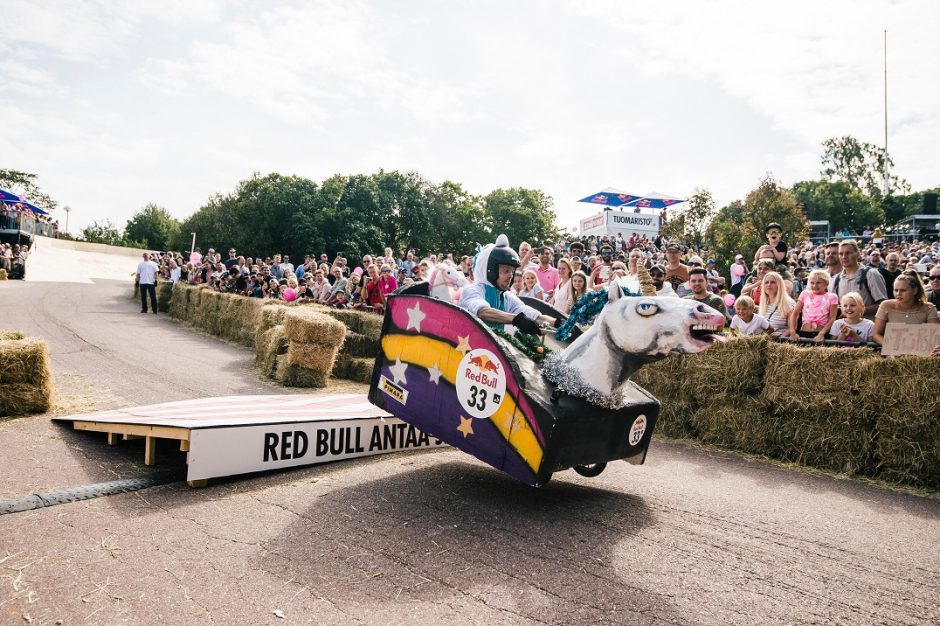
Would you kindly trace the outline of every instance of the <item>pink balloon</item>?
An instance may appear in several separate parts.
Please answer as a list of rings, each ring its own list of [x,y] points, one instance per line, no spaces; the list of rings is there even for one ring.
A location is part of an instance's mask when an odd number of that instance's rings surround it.
[[[736,300],[736,297],[732,294],[727,294],[724,298],[724,302],[726,306],[727,307],[731,307],[735,304]]]
[[[283,299],[288,302],[294,301],[297,297],[296,291],[292,288],[286,288],[283,293]]]

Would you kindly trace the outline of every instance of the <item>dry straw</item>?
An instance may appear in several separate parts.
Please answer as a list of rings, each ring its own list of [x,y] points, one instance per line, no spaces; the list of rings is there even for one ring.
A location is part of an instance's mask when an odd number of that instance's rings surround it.
[[[770,455],[774,447],[773,436],[775,429],[772,422],[775,418],[767,414],[760,400],[752,396],[743,396],[733,399],[729,395],[720,401],[700,406],[690,417],[690,423],[700,441],[724,447],[760,455]]]
[[[0,280],[8,280],[8,275],[6,270],[1,268],[0,269]]]
[[[352,331],[348,331],[345,336],[341,351],[342,354],[352,357],[374,359],[380,353],[380,344],[378,340]]]
[[[311,369],[296,365],[289,365],[287,356],[277,356],[276,377],[281,384],[288,386],[305,387],[315,387],[320,388],[326,386],[329,380],[329,370]]]
[[[264,374],[269,377],[275,377],[276,373],[276,360],[279,355],[286,355],[288,348],[288,343],[285,336],[283,325],[277,325],[264,332],[256,350],[256,359]]]
[[[11,416],[46,412],[51,404],[52,389],[48,350],[46,342],[33,338],[12,339],[0,340],[0,415]],[[4,336],[16,337],[19,333],[5,331]]]
[[[173,282],[158,282],[156,289],[158,311],[163,312],[169,312],[173,290]]]
[[[940,395],[936,388],[938,366],[937,357],[903,356],[871,360],[863,365],[861,375],[869,382],[860,388],[859,403],[871,411],[874,419],[875,451],[879,464],[880,478],[932,489],[940,489]]]
[[[0,329],[0,341],[11,340],[20,340],[25,338],[24,334],[17,331],[8,330]]]
[[[873,474],[874,470],[873,422],[870,412],[858,398],[861,387],[873,383],[862,375],[862,365],[878,357],[869,349],[802,347],[784,344],[769,344],[764,389],[760,397],[771,416],[777,417],[773,438],[776,444],[772,457],[845,473]]]
[[[342,323],[323,314],[312,307],[290,307],[284,319],[285,332],[291,342],[304,343],[314,343],[338,350],[345,338],[346,328]]]
[[[322,370],[328,375],[332,371],[337,352],[335,348],[315,343],[299,343],[289,339],[287,357],[287,363],[313,370]],[[288,329],[285,324],[285,335]]]
[[[750,337],[730,340],[726,343],[717,345],[706,351],[687,356],[685,362],[685,368],[679,381],[680,393],[699,405],[705,405],[715,403],[732,404],[739,398],[750,395],[757,395],[763,386],[765,357],[768,341],[766,337]]]
[[[375,362],[375,358],[359,358],[341,354],[337,358],[332,371],[332,376],[338,378],[342,378],[368,384],[371,382],[373,369]]]

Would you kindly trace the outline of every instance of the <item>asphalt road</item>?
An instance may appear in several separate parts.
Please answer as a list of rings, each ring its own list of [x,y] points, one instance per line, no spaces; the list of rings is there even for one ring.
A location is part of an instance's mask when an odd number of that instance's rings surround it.
[[[528,488],[452,449],[389,455],[221,482],[194,491],[179,483],[132,493],[0,516],[0,623],[7,624],[384,624],[406,623],[475,624],[758,624],[937,624],[940,618],[940,501],[655,440],[644,467],[615,463],[594,480],[564,471],[542,490]],[[252,352],[183,328],[162,315],[142,315],[123,284],[100,281],[93,285],[0,283],[0,326],[42,336],[49,342],[59,395],[58,411],[77,412],[171,400],[242,393],[296,392],[260,381],[252,368]],[[145,473],[139,441],[108,449],[102,435],[74,432],[36,416],[0,422],[0,499]],[[161,458],[164,465],[180,461],[170,453]]]

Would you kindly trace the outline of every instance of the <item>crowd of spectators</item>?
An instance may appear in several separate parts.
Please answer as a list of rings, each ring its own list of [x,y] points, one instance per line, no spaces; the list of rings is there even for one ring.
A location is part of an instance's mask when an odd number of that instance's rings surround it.
[[[25,269],[29,253],[29,249],[27,245],[4,243],[0,243],[0,268],[4,269],[9,279],[22,279],[25,275]]]
[[[35,212],[21,204],[10,202],[0,202],[0,230],[16,231],[25,233],[29,235],[38,235],[52,237],[58,237],[58,222],[50,216]]]
[[[940,243],[916,240],[891,242],[882,237],[817,244],[806,242],[788,244],[779,225],[769,224],[765,233],[767,242],[749,259],[738,253],[724,276],[718,273],[716,259],[706,250],[696,250],[662,237],[631,236],[568,238],[533,246],[526,242],[519,243],[521,262],[510,288],[518,295],[543,300],[567,314],[580,297],[618,278],[636,277],[640,265],[647,269],[660,295],[697,299],[725,315],[732,333],[744,335],[768,333],[780,339],[882,344],[886,322],[938,323],[937,311],[940,301]],[[204,256],[198,248],[187,257],[180,253],[163,254],[158,261],[164,278],[253,297],[310,302],[382,312],[387,295],[398,288],[427,278],[437,262],[451,262],[472,282],[472,257],[447,254],[420,256],[413,250],[397,254],[387,247],[381,254],[367,255],[353,268],[343,256],[309,255],[295,265],[286,254],[263,258],[240,256],[235,249],[229,249],[225,258],[211,248]]]

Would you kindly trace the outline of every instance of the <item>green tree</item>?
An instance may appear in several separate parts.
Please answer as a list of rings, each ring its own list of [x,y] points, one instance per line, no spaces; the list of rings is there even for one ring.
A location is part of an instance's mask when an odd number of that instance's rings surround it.
[[[192,245],[192,235],[196,235],[196,246],[204,252],[211,248],[220,248],[227,245],[223,228],[223,218],[228,200],[224,196],[217,194],[209,199],[207,203],[183,221],[176,237],[172,238],[169,246],[173,249],[179,251],[188,251]]]
[[[127,222],[124,230],[126,238],[140,241],[147,247],[154,250],[167,250],[169,243],[177,240],[179,236],[180,222],[170,215],[167,210],[150,202]]]
[[[496,189],[485,196],[483,201],[485,220],[484,228],[488,234],[484,243],[495,240],[496,236],[503,233],[507,235],[512,246],[517,246],[523,240],[528,241],[534,245],[547,239],[554,240],[558,234],[552,198],[539,190],[520,188]]]
[[[31,203],[50,212],[57,208],[58,204],[53,198],[41,190],[36,183],[39,175],[10,169],[0,169],[0,188],[20,196]]]
[[[707,230],[709,224],[715,216],[716,212],[714,200],[710,192],[706,189],[696,189],[687,202],[687,206],[679,213],[671,218],[662,229],[662,234],[671,239],[678,239],[700,250],[704,243]]]
[[[466,191],[460,184],[452,181],[445,181],[438,185],[430,185],[425,188],[424,201],[426,222],[425,231],[421,238],[416,238],[416,249],[428,252],[443,253],[452,253],[457,257],[474,252],[476,243],[483,243],[487,236],[485,225],[485,217],[482,200]]]
[[[749,262],[759,247],[765,243],[764,230],[768,224],[776,222],[782,226],[785,240],[791,245],[804,241],[808,233],[808,224],[793,195],[768,173],[755,189],[748,193],[743,202],[737,201],[719,211],[708,227],[704,240],[705,245],[715,254],[721,268],[727,269],[736,254],[742,254]]]
[[[822,176],[828,180],[841,180],[874,198],[908,192],[911,188],[905,180],[893,174],[894,162],[883,148],[856,139],[850,136],[828,138],[823,144],[824,152],[822,158]],[[887,171],[887,181],[884,179]]]
[[[145,242],[138,241],[126,238],[125,233],[113,225],[111,221],[106,219],[100,224],[95,220],[91,226],[85,227],[82,231],[82,240],[92,243],[97,243],[115,246],[123,246],[141,248],[147,248]]]
[[[837,232],[847,228],[861,233],[866,227],[874,227],[884,223],[885,215],[880,203],[845,181],[836,181],[817,180],[796,182],[791,189],[793,196],[801,203],[805,204],[808,220],[828,220],[832,229]]]

